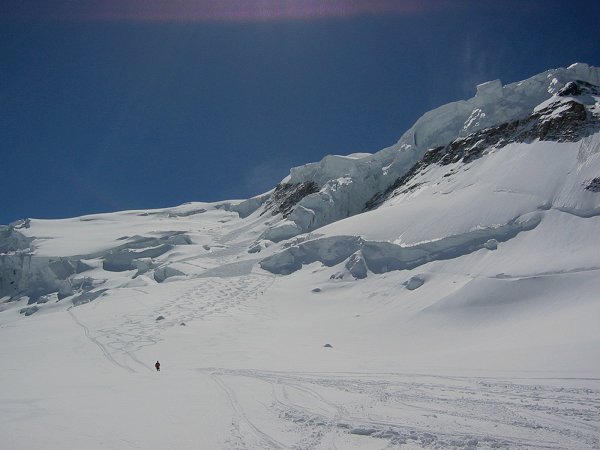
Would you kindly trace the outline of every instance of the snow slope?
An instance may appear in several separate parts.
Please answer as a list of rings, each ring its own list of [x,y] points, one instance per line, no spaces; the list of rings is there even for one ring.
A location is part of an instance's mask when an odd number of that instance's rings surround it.
[[[372,155],[329,156],[320,162],[297,168],[272,191],[252,199],[215,203],[192,203],[173,208],[109,213],[59,220],[26,219],[0,229],[0,358],[4,364],[0,387],[0,430],[3,448],[175,449],[530,448],[600,448],[600,252],[600,135],[597,123],[600,76],[596,68],[578,64],[565,69],[556,69],[505,87],[494,81],[479,87],[476,98],[443,106],[423,116],[394,146]],[[152,367],[158,358],[163,365],[159,374]]]

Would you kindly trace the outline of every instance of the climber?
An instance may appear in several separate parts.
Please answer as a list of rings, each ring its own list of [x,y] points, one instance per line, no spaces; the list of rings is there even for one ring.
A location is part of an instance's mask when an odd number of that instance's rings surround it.
[[[160,371],[160,362],[157,360],[155,364],[155,367],[157,371]]]

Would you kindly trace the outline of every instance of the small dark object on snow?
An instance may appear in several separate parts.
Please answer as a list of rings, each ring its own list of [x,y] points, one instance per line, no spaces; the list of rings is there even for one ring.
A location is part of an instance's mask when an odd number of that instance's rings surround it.
[[[158,360],[157,360],[155,364],[155,367],[157,371],[160,371],[160,364]]]
[[[158,321],[166,319],[165,318],[164,316],[160,315],[154,320]]]
[[[180,322],[180,326],[186,326],[186,323],[182,322],[181,324]]]
[[[313,289],[312,290],[313,293],[317,293],[321,292],[321,288],[317,287]]]
[[[329,348],[333,348],[331,344],[326,344],[322,347]]]

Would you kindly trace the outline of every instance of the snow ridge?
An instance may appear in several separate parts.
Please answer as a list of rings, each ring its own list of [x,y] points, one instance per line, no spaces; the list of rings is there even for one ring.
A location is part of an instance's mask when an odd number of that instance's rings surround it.
[[[561,129],[560,117],[565,117],[570,112],[584,122],[590,120],[595,122],[587,127],[587,134],[597,131],[600,113],[594,93],[600,84],[600,69],[580,63],[564,68],[549,70],[523,81],[504,86],[497,80],[479,85],[473,98],[444,105],[425,114],[404,134],[396,144],[371,155],[346,156],[330,155],[319,162],[293,168],[288,177],[281,182],[280,191],[286,186],[314,183],[319,187],[319,192],[311,192],[300,198],[295,198],[291,212],[286,210],[284,230],[266,234],[265,238],[287,239],[297,234],[309,232],[336,221],[362,212],[366,207],[374,207],[373,198],[386,190],[420,161],[430,149],[447,146],[456,141],[467,139],[478,142],[477,132],[487,129],[509,128],[501,132],[510,132],[512,136],[501,137],[502,145],[514,141],[529,142],[534,139],[562,141],[561,135],[548,134],[547,129]],[[588,85],[592,87],[574,90],[575,98],[566,91],[560,92],[570,83],[579,86]],[[575,129],[570,140],[577,140],[587,135]],[[536,120],[540,125],[536,132],[529,129]],[[499,144],[484,142],[486,147]],[[522,129],[520,137],[514,128]],[[560,106],[567,110],[561,111]]]

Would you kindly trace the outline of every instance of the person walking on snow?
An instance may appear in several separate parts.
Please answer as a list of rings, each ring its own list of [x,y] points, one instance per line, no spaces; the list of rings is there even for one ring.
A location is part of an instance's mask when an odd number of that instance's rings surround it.
[[[160,362],[157,360],[155,364],[155,367],[157,371],[160,371]]]

